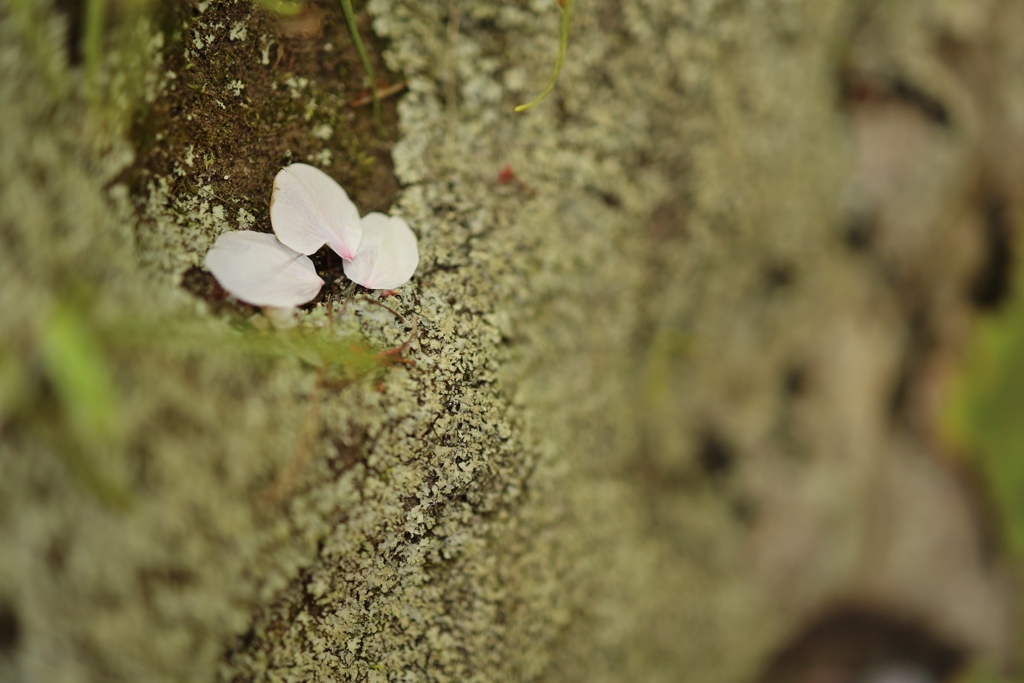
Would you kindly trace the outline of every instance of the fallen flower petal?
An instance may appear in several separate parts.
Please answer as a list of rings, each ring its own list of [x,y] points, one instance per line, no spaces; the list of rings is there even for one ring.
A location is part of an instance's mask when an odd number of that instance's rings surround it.
[[[325,244],[347,261],[354,257],[361,243],[362,231],[358,210],[340,185],[326,173],[310,165],[297,163],[282,169],[275,178],[270,210],[271,221],[277,238],[285,245],[303,254],[312,254]]]
[[[233,231],[221,235],[205,257],[205,265],[225,290],[244,302],[257,306],[292,307],[307,303],[317,295],[325,282],[317,275],[311,259],[282,244],[274,235],[249,231]]]
[[[369,289],[394,289],[408,282],[418,266],[418,249],[416,237],[404,219],[397,217],[390,217],[380,213],[371,213],[362,218],[363,234],[361,246],[353,259],[343,261],[343,269],[348,278]]]

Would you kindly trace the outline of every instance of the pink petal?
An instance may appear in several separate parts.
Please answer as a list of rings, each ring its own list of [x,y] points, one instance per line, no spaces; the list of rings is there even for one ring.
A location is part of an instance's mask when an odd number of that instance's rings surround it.
[[[317,275],[311,259],[280,243],[274,235],[249,231],[233,231],[221,235],[205,257],[205,265],[225,290],[244,302],[260,306],[289,307],[300,305],[312,300],[318,293],[325,282]]]
[[[358,211],[341,186],[324,172],[310,165],[296,163],[282,169],[275,178],[270,210],[271,221],[277,238],[285,245],[303,254],[312,254],[326,244],[344,259],[352,259],[360,245],[362,233]]]
[[[371,212],[362,219],[363,235],[361,246],[352,260],[343,262],[345,276],[368,289],[394,289],[408,282],[418,266],[418,249],[416,237],[404,219]]]

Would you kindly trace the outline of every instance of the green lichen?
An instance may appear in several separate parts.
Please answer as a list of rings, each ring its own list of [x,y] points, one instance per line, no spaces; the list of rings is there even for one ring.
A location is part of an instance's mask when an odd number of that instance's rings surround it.
[[[1024,468],[1021,463],[1024,452],[1024,405],[1020,390],[1024,375],[1024,299],[1020,292],[1021,275],[1018,271],[1014,292],[1006,306],[996,314],[981,321],[974,333],[963,365],[958,370],[949,390],[944,408],[944,436],[980,471],[999,516],[999,551],[1010,558],[1017,574],[1024,568]],[[992,671],[978,671],[970,680],[1004,680],[997,676],[998,667],[991,666]]]
[[[1006,548],[1018,561],[1024,559],[1024,511],[1020,494],[1024,485],[1024,470],[1020,465],[1024,447],[1024,430],[1020,416],[1023,408],[1019,389],[1024,370],[1024,309],[1021,296],[1014,296],[1007,307],[996,316],[983,321],[976,333],[964,368],[960,371],[947,408],[947,423],[948,437],[979,460],[1006,522],[1004,527]]]
[[[0,14],[0,118],[22,134],[5,137],[0,164],[0,271],[10,273],[0,291],[0,548],[0,608],[17,619],[22,635],[12,665],[24,680],[652,681],[747,681],[806,616],[852,586],[875,549],[864,534],[866,462],[907,462],[879,409],[897,373],[896,351],[906,327],[876,269],[851,257],[838,235],[849,160],[849,123],[835,111],[837,45],[850,41],[862,2],[765,4],[648,2],[580,4],[559,106],[511,116],[543,59],[548,15],[527,4],[461,0],[460,33],[450,45],[442,3],[372,0],[375,31],[390,41],[384,60],[408,82],[393,150],[374,133],[370,113],[345,106],[362,87],[358,54],[334,43],[345,18],[327,2],[313,28],[280,23],[243,0],[181,5],[159,20],[166,38],[149,63],[150,102],[129,134],[106,120],[84,133],[73,124],[98,111],[68,92],[78,75],[47,42],[28,50],[32,35],[60,36],[60,19],[40,2],[34,29]],[[396,208],[420,237],[421,263],[414,281],[383,301],[344,282],[330,256],[317,262],[329,281],[322,298],[301,313],[299,341],[259,333],[260,313],[223,297],[199,264],[217,234],[235,228],[267,230],[270,183],[281,165],[298,160],[324,163],[364,211]],[[130,492],[133,505],[114,510],[80,484],[42,428],[59,424],[25,398],[49,390],[35,344],[50,313],[85,281],[93,294],[75,316],[97,335],[124,428],[123,446],[92,454],[89,465]],[[354,336],[381,350],[401,347],[404,363],[354,379],[328,368]],[[702,453],[711,435],[726,444],[732,469],[711,474]],[[453,55],[457,102],[443,103],[436,72]],[[810,378],[804,395],[785,388],[796,363]],[[779,263],[793,266],[788,284],[778,285]],[[396,125],[393,100],[384,109],[385,124]],[[507,164],[518,182],[498,182]]]

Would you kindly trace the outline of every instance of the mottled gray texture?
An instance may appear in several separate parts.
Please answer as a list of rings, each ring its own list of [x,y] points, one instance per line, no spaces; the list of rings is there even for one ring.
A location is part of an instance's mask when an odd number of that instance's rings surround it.
[[[318,372],[292,358],[276,362],[144,342],[108,348],[127,426],[117,443],[83,449],[95,468],[131,492],[132,505],[119,510],[70,474],[60,440],[47,439],[42,396],[17,388],[0,410],[0,605],[20,623],[17,646],[0,653],[0,678],[25,681],[746,681],[806,618],[842,601],[863,601],[918,620],[967,649],[999,654],[1007,650],[1006,595],[976,553],[978,527],[961,484],[939,458],[928,415],[892,415],[892,397],[904,375],[917,411],[930,376],[919,367],[956,346],[970,313],[961,292],[983,257],[978,196],[991,187],[1013,207],[1015,169],[993,162],[993,147],[1020,137],[1021,84],[1006,77],[1022,64],[1008,33],[1020,11],[1012,2],[907,1],[899,9],[860,0],[578,2],[569,61],[551,99],[525,115],[510,112],[542,86],[553,55],[557,14],[548,2],[370,2],[376,31],[392,41],[390,64],[408,79],[394,164],[403,187],[397,208],[420,235],[421,266],[412,283],[389,301],[407,322],[366,301],[353,301],[337,324],[386,348],[406,341],[415,315],[420,332],[404,354],[415,363],[340,387],[314,388]],[[82,314],[100,329],[127,320],[160,320],[153,325],[199,324],[218,340],[233,334],[175,285],[220,233],[241,223],[208,188],[169,203],[155,187],[135,251],[123,189],[104,189],[126,160],[74,128],[86,114],[53,50],[29,50],[9,9],[0,9],[0,97],[1,351],[23,364],[41,363],[33,350],[52,304],[74,293],[72,273],[93,287]],[[901,78],[946,108],[945,124],[891,88]],[[990,64],[987,91],[956,71],[966,55]],[[847,233],[865,214],[873,227],[867,248]],[[443,21],[452,6],[461,13],[460,34],[451,44]],[[853,73],[867,96],[843,96],[842,73]],[[322,305],[303,318],[310,330],[328,324]],[[449,79],[456,78],[457,107],[443,101]],[[915,337],[923,324],[932,343],[926,354]],[[310,450],[300,446],[310,423],[318,437]],[[507,163],[521,182],[497,183]],[[297,480],[271,489],[290,466]],[[947,64],[946,38],[962,61]],[[917,193],[886,194],[898,182]]]

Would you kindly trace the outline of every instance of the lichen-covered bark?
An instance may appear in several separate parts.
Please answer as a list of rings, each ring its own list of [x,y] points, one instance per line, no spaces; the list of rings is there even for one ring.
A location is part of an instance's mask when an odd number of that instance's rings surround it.
[[[1024,133],[1024,58],[1012,32],[1023,10],[1012,0],[589,1],[577,3],[570,56],[555,94],[526,115],[510,113],[542,84],[555,48],[557,11],[546,2],[370,0],[373,29],[389,42],[388,66],[406,80],[393,156],[401,212],[420,237],[420,271],[384,308],[351,288],[334,287],[302,316],[305,333],[346,345],[354,334],[411,360],[353,378],[300,351],[270,360],[246,350],[260,314],[217,301],[209,284],[184,289],[217,233],[240,227],[270,228],[259,192],[287,160],[316,162],[352,183],[376,187],[354,159],[374,151],[340,107],[348,95],[329,70],[302,76],[309,54],[272,48],[275,23],[243,2],[201,3],[151,48],[141,111],[165,111],[166,135],[141,142],[129,198],[125,127],[82,95],[59,50],[61,17],[40,3],[8,0],[0,9],[0,274],[0,677],[5,680],[442,681],[751,681],[810,619],[842,605],[858,605],[916,623],[959,653],[1005,657],[1014,638],[1008,590],[982,547],[986,529],[976,499],[935,436],[935,402],[976,307],[999,300],[999,265],[1018,207],[1019,163],[1008,154]],[[119,428],[99,436],[75,425],[76,399],[60,395],[59,365],[43,348],[55,314],[68,307],[84,323],[71,348],[95,345],[115,389]],[[242,92],[297,100],[273,124],[244,112],[247,130],[278,131],[264,157],[253,140],[174,135],[175,128],[217,106],[265,115]],[[348,38],[311,31],[310,55]],[[340,25],[340,9],[324,3],[325,25]],[[192,69],[231,78],[190,81]]]

